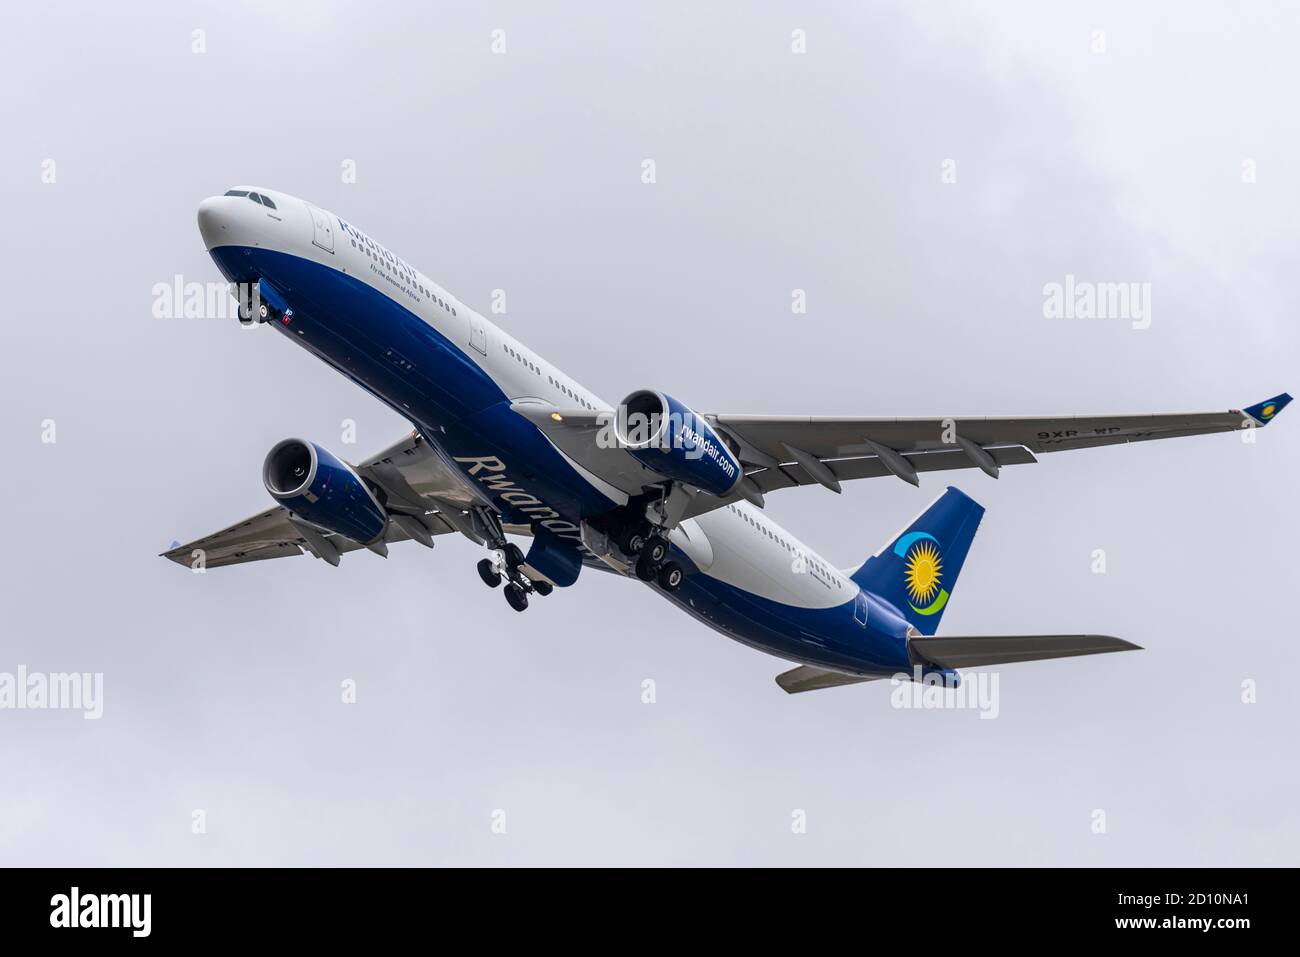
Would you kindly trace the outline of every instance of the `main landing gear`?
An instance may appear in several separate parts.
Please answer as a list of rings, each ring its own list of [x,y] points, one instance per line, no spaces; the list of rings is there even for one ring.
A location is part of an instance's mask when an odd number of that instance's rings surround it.
[[[505,587],[504,592],[507,602],[516,612],[521,612],[527,609],[528,605],[528,601],[527,594],[520,585],[513,582]]]
[[[491,559],[485,558],[477,562],[477,569],[480,577],[487,586],[491,588],[496,588],[501,584],[502,578],[501,574],[497,571],[495,563]]]
[[[657,581],[661,588],[670,593],[679,589],[685,576],[683,568],[676,562],[668,559],[669,547],[667,539],[657,532],[652,532],[648,537],[635,533],[628,535],[622,544],[625,552],[636,555],[635,573],[640,580],[648,582]]]
[[[517,545],[505,541],[498,522],[484,520],[493,533],[493,540],[489,543],[499,554],[499,559],[485,558],[476,563],[479,576],[488,587],[495,588],[506,582],[503,592],[509,606],[519,612],[526,610],[529,604],[528,596],[534,593],[544,598],[552,593],[553,585],[548,581],[530,579],[521,571],[525,560],[523,552]]]

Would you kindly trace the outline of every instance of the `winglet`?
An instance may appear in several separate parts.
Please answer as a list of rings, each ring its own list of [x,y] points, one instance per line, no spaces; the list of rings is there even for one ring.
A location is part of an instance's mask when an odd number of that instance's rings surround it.
[[[1272,398],[1246,408],[1244,412],[1261,425],[1265,425],[1278,415],[1285,406],[1291,402],[1292,398],[1289,394],[1283,393]]]

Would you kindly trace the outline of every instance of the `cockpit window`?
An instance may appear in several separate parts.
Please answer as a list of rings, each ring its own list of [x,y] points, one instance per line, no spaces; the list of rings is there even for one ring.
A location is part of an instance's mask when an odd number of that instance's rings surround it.
[[[239,190],[230,190],[224,195],[229,196],[245,196],[254,202],[265,206],[271,209],[277,209],[276,205],[270,198],[259,193]]]

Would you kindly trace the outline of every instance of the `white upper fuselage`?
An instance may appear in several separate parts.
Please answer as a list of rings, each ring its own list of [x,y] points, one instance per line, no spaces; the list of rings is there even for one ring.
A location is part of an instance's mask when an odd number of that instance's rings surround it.
[[[439,284],[382,245],[351,222],[279,191],[245,186],[236,191],[268,197],[274,209],[242,195],[213,196],[199,205],[198,222],[208,250],[226,246],[266,249],[307,260],[354,277],[426,322],[488,376],[509,400],[533,399],[566,409],[611,410],[610,405],[580,383],[478,313]],[[670,537],[706,575],[749,594],[803,610],[829,608],[854,600],[858,586],[755,507],[740,501],[684,522]],[[617,506],[627,496],[570,461],[583,480]],[[408,405],[400,396],[380,396],[399,413]],[[464,473],[464,482],[476,487],[475,477]]]

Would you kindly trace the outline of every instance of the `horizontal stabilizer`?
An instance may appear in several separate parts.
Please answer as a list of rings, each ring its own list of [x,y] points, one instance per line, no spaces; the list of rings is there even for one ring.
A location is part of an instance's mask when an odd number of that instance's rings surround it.
[[[1102,635],[1029,635],[1025,636],[973,636],[913,637],[908,648],[925,661],[941,667],[956,669],[1037,660],[1135,650],[1141,650],[1140,646],[1118,638]]]
[[[780,687],[790,694],[844,685],[860,683],[879,679],[875,677],[850,675],[809,666],[800,666],[778,675],[775,680]]]

